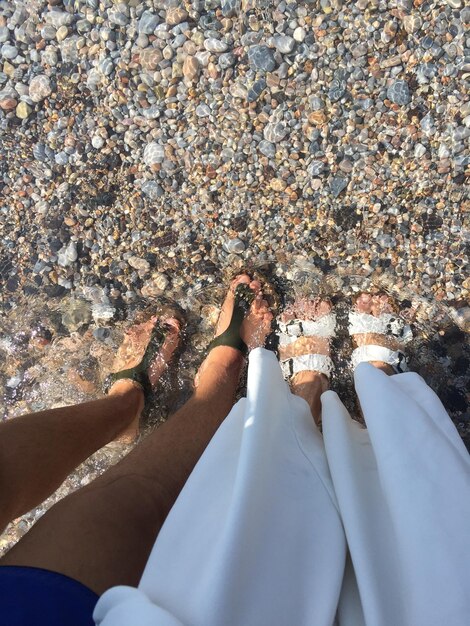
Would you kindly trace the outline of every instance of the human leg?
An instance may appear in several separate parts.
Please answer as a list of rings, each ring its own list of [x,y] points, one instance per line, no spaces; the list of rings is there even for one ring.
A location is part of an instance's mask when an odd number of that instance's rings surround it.
[[[143,393],[139,386],[128,380],[120,380],[113,385],[107,397],[73,406],[57,408],[18,417],[0,425],[0,533],[8,522],[32,509],[49,496],[77,466],[97,450],[119,436],[134,436],[138,430],[138,421],[144,405]],[[139,359],[139,350],[145,350],[145,343],[153,326],[152,322],[130,329],[117,355],[115,366],[132,367],[132,362]],[[178,327],[170,328],[159,353],[149,368],[150,381],[155,385],[178,344]],[[140,345],[135,340],[138,334]]]
[[[171,507],[192,470],[215,432],[232,407],[243,361],[241,354],[233,348],[220,346],[211,351],[199,375],[198,384],[192,397],[180,410],[142,442],[124,459],[92,483],[56,504],[11,551],[0,561],[0,565],[24,565],[44,568],[65,574],[82,582],[98,593],[116,584],[137,584],[154,541]],[[262,299],[256,299],[242,327],[243,339],[252,348],[252,336],[261,337],[259,326],[265,327],[263,342],[269,330],[271,317]]]
[[[315,423],[319,426],[321,419],[321,394],[329,388],[328,377],[319,371],[309,370],[296,372],[292,377],[290,383],[292,393],[301,397],[309,404]],[[332,309],[330,301],[318,299],[299,299],[282,314],[281,321],[286,323],[296,320],[301,320],[308,323],[320,320],[331,313]],[[320,355],[330,357],[330,345],[329,336],[320,335],[301,336],[290,344],[280,347],[280,356],[281,360],[310,355]]]
[[[361,314],[378,318],[383,315],[395,315],[394,307],[390,298],[385,294],[374,295],[369,293],[361,293],[355,302],[354,311]],[[390,333],[382,332],[375,332],[377,329],[372,328],[370,332],[351,333],[355,347],[368,346],[374,345],[383,347],[393,351],[400,350],[401,344],[397,338]],[[391,365],[383,361],[375,360],[368,361],[375,367],[383,371],[388,375],[392,375],[396,372]]]

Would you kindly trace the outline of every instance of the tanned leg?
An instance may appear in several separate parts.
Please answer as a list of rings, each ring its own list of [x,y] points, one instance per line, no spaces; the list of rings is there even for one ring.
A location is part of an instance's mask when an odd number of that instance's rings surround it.
[[[232,408],[244,359],[237,350],[227,347],[216,347],[209,355],[199,373],[197,386],[192,397],[180,410],[142,442],[124,459],[92,483],[64,499],[47,512],[24,538],[0,561],[0,565],[20,565],[41,567],[68,575],[80,581],[99,594],[116,584],[136,585],[141,577],[145,564],[158,532],[192,470],[219,426]],[[264,300],[257,297],[242,327],[242,336],[249,347],[255,347],[250,340],[259,334],[260,324],[266,328],[262,341],[268,332],[272,317]],[[226,300],[233,302],[233,293]],[[241,282],[250,282],[248,276]]]

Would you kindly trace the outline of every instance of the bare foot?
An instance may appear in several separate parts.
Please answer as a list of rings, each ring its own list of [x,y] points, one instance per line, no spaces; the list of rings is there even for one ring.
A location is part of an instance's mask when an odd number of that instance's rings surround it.
[[[318,425],[321,419],[321,406],[320,395],[329,388],[328,378],[322,373],[315,371],[303,371],[294,375],[291,381],[292,392],[306,400],[310,406],[315,421]],[[285,323],[294,319],[308,320],[315,321],[331,312],[332,306],[330,302],[321,298],[311,299],[303,298],[298,300],[284,311],[280,319]],[[280,347],[279,351],[281,360],[308,354],[321,354],[330,357],[330,342],[328,338],[313,336],[309,337],[300,337],[294,342],[288,345]]]
[[[240,330],[240,336],[250,350],[264,345],[267,336],[270,332],[273,315],[269,308],[268,302],[263,297],[261,282],[252,279],[246,274],[241,274],[234,279],[231,284],[225,300],[222,306],[215,333],[215,337],[221,335],[229,326],[233,310],[235,289],[240,284],[246,284],[255,292],[255,298],[252,303],[249,311],[242,323]],[[237,349],[227,346],[218,346],[213,348],[201,366],[195,378],[195,387],[199,385],[200,378],[209,363],[217,361],[222,365],[235,359],[241,361],[243,357]]]
[[[360,313],[364,313],[378,317],[384,313],[395,313],[391,299],[385,294],[374,295],[366,293],[361,293],[355,303],[355,310]],[[376,333],[359,333],[352,336],[355,347],[372,344],[386,347],[392,350],[396,350],[400,348],[400,344],[395,338]],[[394,370],[390,365],[380,361],[371,361],[371,364],[387,373],[389,375],[394,375]]]

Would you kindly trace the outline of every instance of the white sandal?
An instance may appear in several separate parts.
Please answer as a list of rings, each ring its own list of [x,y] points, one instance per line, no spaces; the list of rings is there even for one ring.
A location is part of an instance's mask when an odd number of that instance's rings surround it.
[[[280,347],[289,345],[294,342],[300,337],[317,337],[330,338],[335,336],[336,324],[336,317],[335,313],[331,312],[320,317],[316,321],[293,319],[286,323],[282,322],[278,322],[278,334]],[[334,365],[332,360],[329,356],[320,354],[304,354],[279,361],[285,379],[288,380],[294,375],[299,372],[306,371],[315,371],[325,375],[329,379],[334,369]]]
[[[393,313],[384,313],[379,316],[376,316],[352,310],[349,314],[349,335],[353,335],[367,333],[373,333],[395,338],[402,344],[409,342],[413,337],[411,327]],[[387,347],[374,344],[369,344],[356,347],[352,353],[351,360],[353,368],[356,368],[358,364],[362,362],[379,361],[383,362],[391,366],[395,373],[402,373],[408,371],[407,358],[405,354],[400,350],[392,350]]]

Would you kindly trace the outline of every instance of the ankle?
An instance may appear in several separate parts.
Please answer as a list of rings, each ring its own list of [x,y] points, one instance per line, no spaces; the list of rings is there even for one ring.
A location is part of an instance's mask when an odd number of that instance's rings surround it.
[[[390,376],[394,374],[395,374],[395,372],[392,367],[388,364],[384,362],[380,361],[370,361],[370,364],[377,368],[383,371],[388,375]]]
[[[140,385],[131,380],[123,379],[116,382],[109,391],[108,396],[115,398],[119,403],[119,408],[129,415],[129,424],[137,417],[139,417],[144,407],[145,400],[143,391]]]
[[[321,393],[329,389],[329,381],[327,377],[323,374],[319,372],[313,371],[302,371],[294,375],[292,379],[291,384],[293,390],[298,387],[307,388],[311,386],[316,389],[321,388]]]
[[[244,356],[236,349],[224,346],[220,346],[215,348],[209,353],[196,375],[194,383],[194,399],[204,399],[215,394],[219,393],[220,388],[228,384],[230,388],[233,387],[234,394],[240,377],[241,370],[244,364]]]
[[[296,374],[292,380],[292,393],[304,399],[309,406],[315,422],[319,427],[321,419],[321,396],[329,387],[329,383],[327,377],[323,374],[313,371],[307,371]]]

